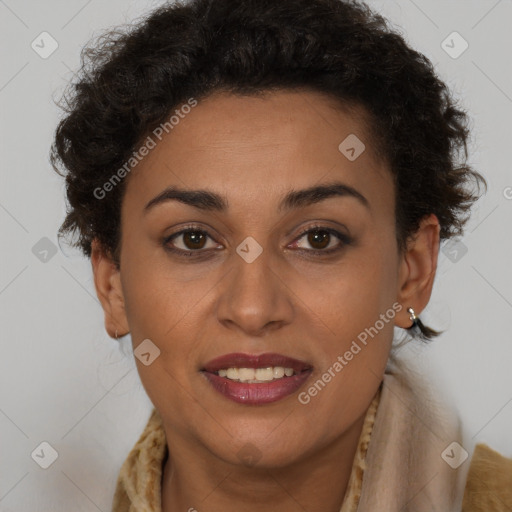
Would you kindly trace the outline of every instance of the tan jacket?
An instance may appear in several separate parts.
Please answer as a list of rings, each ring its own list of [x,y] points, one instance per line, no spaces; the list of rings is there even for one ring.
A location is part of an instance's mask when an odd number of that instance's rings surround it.
[[[114,496],[112,512],[161,512],[161,483],[163,463],[168,455],[168,449],[159,413],[154,408],[142,434],[125,461],[120,471]],[[374,505],[371,498],[367,499],[361,497],[365,490],[364,483],[373,490],[383,484],[391,497],[389,501],[383,500],[383,507],[379,506],[379,512],[386,512],[397,509],[414,512],[420,509],[416,502],[416,490],[414,500],[407,498],[405,509],[394,498],[397,487],[393,487],[393,479],[403,486],[403,481],[391,474],[394,470],[393,466],[383,467],[384,477],[376,480],[375,474],[367,464],[369,454],[372,465],[386,465],[379,462],[375,463],[369,448],[373,428],[376,423],[380,430],[385,432],[385,419],[396,417],[397,413],[391,409],[389,403],[390,397],[398,396],[397,385],[392,378],[388,376],[389,392],[378,390],[367,412],[353,464],[351,476],[340,512],[359,512],[373,509]],[[467,476],[460,489],[463,490],[462,509],[457,504],[457,510],[464,512],[512,512],[512,460],[504,457],[484,444],[477,444],[474,451]],[[456,475],[441,462],[439,468],[435,470],[441,477],[436,493],[448,495],[455,486]],[[437,502],[435,485],[431,494],[422,501],[421,510],[431,510],[441,512],[450,512],[456,508],[439,508],[442,500]],[[452,504],[457,502],[455,498],[450,497],[446,502]],[[392,430],[400,430],[399,424],[394,422]],[[416,417],[416,412],[413,416],[406,418],[407,423]],[[395,403],[405,404],[403,397]],[[386,405],[386,415],[383,410],[379,405]],[[386,453],[382,458],[390,459]],[[381,414],[379,419],[377,412],[378,408]],[[365,472],[369,473],[365,482]],[[376,492],[367,492],[368,495]]]

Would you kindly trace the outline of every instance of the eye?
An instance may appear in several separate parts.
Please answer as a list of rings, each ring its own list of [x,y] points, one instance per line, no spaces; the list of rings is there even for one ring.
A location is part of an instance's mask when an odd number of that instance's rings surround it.
[[[351,244],[351,237],[336,230],[325,226],[314,226],[303,231],[293,244],[292,247],[309,252],[328,254],[341,250],[346,245]],[[310,250],[307,246],[313,247]]]
[[[165,248],[170,251],[183,256],[192,256],[192,252],[202,252],[201,250],[215,249],[217,245],[207,232],[196,227],[192,226],[184,229],[165,238],[163,242]],[[208,241],[210,240],[210,246],[208,246]]]
[[[334,253],[342,250],[345,246],[350,244],[352,240],[349,236],[329,227],[316,225],[303,231],[289,247],[296,249],[302,252],[323,255]],[[186,228],[163,239],[163,245],[166,250],[179,256],[188,257],[196,257],[203,256],[213,250],[219,249],[223,247],[215,242],[215,240],[205,231],[196,226],[187,226]]]

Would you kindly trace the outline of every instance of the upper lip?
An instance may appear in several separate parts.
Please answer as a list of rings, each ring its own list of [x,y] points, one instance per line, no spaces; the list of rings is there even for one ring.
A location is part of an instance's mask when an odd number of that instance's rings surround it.
[[[216,372],[222,369],[233,368],[256,368],[277,367],[291,368],[298,373],[312,368],[311,365],[303,361],[280,354],[274,353],[264,353],[259,355],[255,355],[240,353],[230,353],[215,358],[204,365],[203,370],[212,373]]]

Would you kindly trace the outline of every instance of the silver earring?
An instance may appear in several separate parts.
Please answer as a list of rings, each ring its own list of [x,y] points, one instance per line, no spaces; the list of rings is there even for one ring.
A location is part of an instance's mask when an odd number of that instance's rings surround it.
[[[412,321],[412,325],[407,329],[413,329],[417,327],[418,327],[419,322],[419,318],[418,317],[415,313],[414,309],[411,307],[410,306],[407,310],[410,316],[410,320]]]
[[[118,331],[116,328],[115,334],[115,338],[117,341],[118,337]]]

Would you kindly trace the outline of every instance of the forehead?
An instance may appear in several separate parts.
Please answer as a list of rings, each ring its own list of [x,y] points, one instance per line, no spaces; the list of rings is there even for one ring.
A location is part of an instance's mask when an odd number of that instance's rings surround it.
[[[264,147],[288,146],[301,156],[312,155],[315,149],[329,145],[335,150],[348,135],[354,135],[364,144],[366,155],[378,160],[379,158],[368,128],[369,116],[366,110],[359,105],[343,103],[325,94],[313,90],[264,92],[257,95],[237,95],[219,91],[202,100],[185,115],[173,117],[176,124],[161,135],[168,140],[171,149],[185,142],[180,149],[183,152],[200,150],[201,146],[207,151],[218,149],[222,152],[229,144],[230,153],[243,152],[251,150],[264,155]]]
[[[341,181],[370,195],[385,196],[392,200],[391,176],[384,161],[379,160],[368,130],[364,113],[360,108],[340,105],[329,97],[320,93],[305,91],[296,92],[280,91],[258,96],[244,96],[225,93],[216,93],[175,115],[172,122],[160,135],[161,140],[150,134],[157,144],[134,170],[130,176],[126,195],[128,201],[148,201],[163,189],[171,185],[189,189],[211,189],[242,202],[255,199],[269,201],[278,198],[291,189],[305,188],[323,182]]]

